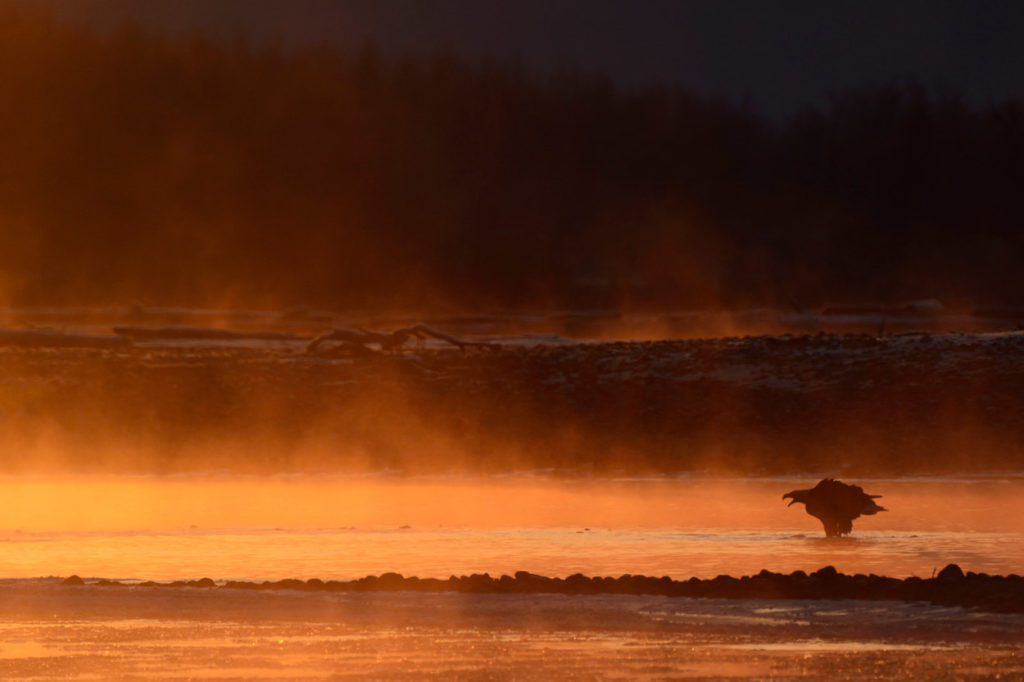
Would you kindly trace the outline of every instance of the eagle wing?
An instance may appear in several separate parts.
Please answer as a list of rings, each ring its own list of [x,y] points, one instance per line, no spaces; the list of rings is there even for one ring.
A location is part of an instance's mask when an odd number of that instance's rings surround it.
[[[832,479],[824,479],[812,490],[813,506],[808,503],[808,511],[820,518],[824,516],[839,520],[853,520],[862,515],[871,515],[886,509],[875,503],[874,499],[882,496],[866,494],[860,486],[848,484]]]

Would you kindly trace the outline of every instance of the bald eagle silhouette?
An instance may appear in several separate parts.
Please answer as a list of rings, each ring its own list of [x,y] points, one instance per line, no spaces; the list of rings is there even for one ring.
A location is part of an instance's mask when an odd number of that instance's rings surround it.
[[[798,502],[804,503],[807,513],[821,520],[827,537],[837,537],[852,532],[852,521],[862,515],[872,515],[878,512],[887,510],[875,503],[874,499],[882,496],[866,494],[860,486],[851,485],[829,478],[820,481],[813,489],[795,490],[783,495],[783,499],[792,498],[788,506]]]

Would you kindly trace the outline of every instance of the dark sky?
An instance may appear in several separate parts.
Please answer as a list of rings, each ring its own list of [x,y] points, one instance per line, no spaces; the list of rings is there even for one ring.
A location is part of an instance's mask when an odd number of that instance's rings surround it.
[[[837,2],[819,0],[33,0],[52,5],[59,14],[105,28],[125,20],[174,33],[199,28],[215,33],[243,33],[301,41],[328,38],[355,45],[369,38],[386,51],[417,52],[447,47],[472,57],[488,56],[512,59],[539,70],[570,67],[607,72],[623,85],[674,80],[697,90],[736,96],[748,94],[769,114],[785,114],[805,102],[824,103],[828,92],[846,87],[914,77],[927,86],[950,87],[980,104],[1013,96],[1024,98],[1024,6],[1020,0],[861,0]]]

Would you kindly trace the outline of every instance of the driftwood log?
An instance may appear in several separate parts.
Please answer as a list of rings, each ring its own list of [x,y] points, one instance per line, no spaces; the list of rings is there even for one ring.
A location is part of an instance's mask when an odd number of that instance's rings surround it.
[[[411,338],[424,339],[433,338],[446,342],[462,350],[473,347],[493,348],[491,343],[465,341],[420,324],[414,326],[401,328],[391,332],[377,332],[361,329],[334,329],[319,336],[307,345],[306,352],[311,354],[321,352],[327,343],[338,342],[354,352],[367,352],[370,345],[378,345],[383,351],[393,351],[401,349]]]

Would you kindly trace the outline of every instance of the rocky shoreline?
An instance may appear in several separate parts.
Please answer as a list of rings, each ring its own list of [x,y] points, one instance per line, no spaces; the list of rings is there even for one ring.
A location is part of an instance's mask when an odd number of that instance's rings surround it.
[[[790,599],[807,600],[838,599],[923,602],[944,606],[956,606],[1000,613],[1024,613],[1024,577],[1014,574],[1004,576],[965,572],[956,564],[949,564],[933,578],[908,577],[903,579],[884,576],[840,573],[830,565],[809,574],[801,570],[785,575],[764,570],[753,576],[734,577],[723,574],[712,579],[675,580],[671,578],[628,574],[617,577],[591,577],[575,574],[565,578],[547,577],[523,571],[495,578],[486,573],[442,579],[410,577],[389,573],[347,581],[312,579],[307,580],[291,579],[257,582],[244,581],[184,580],[163,583],[151,581],[132,583],[108,580],[84,580],[76,574],[64,579],[62,585],[72,587],[89,586],[119,588],[194,588],[240,590],[292,590],[308,592],[385,592],[402,591],[489,594],[557,594],[580,595],[611,594],[723,599]]]

